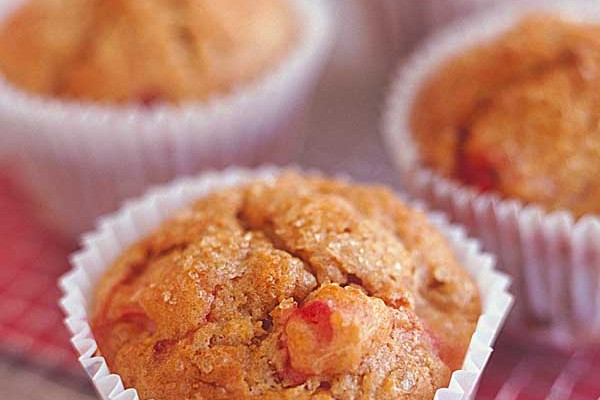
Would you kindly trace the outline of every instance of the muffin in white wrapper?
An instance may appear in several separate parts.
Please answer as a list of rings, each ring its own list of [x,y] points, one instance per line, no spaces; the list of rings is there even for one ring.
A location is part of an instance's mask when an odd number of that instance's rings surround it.
[[[406,189],[412,197],[423,200],[431,208],[441,210],[448,214],[451,220],[466,227],[470,235],[480,238],[485,250],[497,254],[499,267],[513,277],[512,289],[516,299],[515,308],[507,325],[512,332],[522,339],[534,337],[540,341],[566,349],[579,346],[600,344],[600,217],[587,214],[578,219],[569,211],[544,212],[539,206],[501,197],[493,193],[480,193],[454,180],[445,178],[422,164],[411,134],[410,118],[413,102],[420,88],[445,60],[454,55],[497,36],[513,27],[525,15],[546,10],[575,21],[600,22],[600,5],[595,1],[578,0],[566,2],[515,2],[463,20],[434,36],[399,67],[388,95],[383,115],[382,130],[388,149]],[[452,102],[452,94],[448,93],[448,101]]]
[[[199,102],[186,102],[180,105],[159,104],[150,108],[133,105],[108,105],[40,97],[17,89],[4,79],[0,79],[0,124],[4,142],[11,146],[11,162],[19,174],[18,178],[36,202],[43,218],[61,233],[71,238],[91,227],[96,216],[116,209],[120,201],[128,197],[141,194],[148,185],[164,182],[176,176],[193,173],[207,167],[223,167],[230,164],[255,165],[265,161],[281,163],[290,161],[302,145],[300,124],[304,107],[315,86],[333,40],[332,17],[328,6],[320,2],[301,0],[284,0],[289,2],[297,24],[297,32],[285,54],[257,77],[230,90]],[[14,6],[4,4],[0,14],[3,19],[9,15]]]
[[[102,219],[96,231],[83,235],[82,250],[72,256],[72,270],[60,279],[60,286],[64,294],[60,304],[66,315],[66,324],[72,335],[71,341],[79,355],[80,362],[89,375],[102,399],[139,399],[135,388],[125,388],[119,375],[111,373],[104,358],[97,353],[98,348],[89,324],[89,309],[93,301],[94,288],[99,279],[119,254],[152,231],[163,221],[195,200],[215,191],[256,180],[267,180],[277,176],[282,170],[276,167],[262,167],[256,170],[235,168],[230,168],[220,172],[209,172],[194,178],[185,178],[152,190],[140,199],[128,203],[119,212]],[[511,306],[512,298],[507,292],[509,280],[505,275],[494,270],[494,257],[481,252],[477,242],[466,237],[462,229],[449,225],[440,214],[431,214],[430,219],[446,236],[459,261],[475,278],[482,301],[482,312],[465,358],[462,369],[454,372],[448,388],[438,389],[435,399],[443,400],[474,399],[475,391],[485,365],[492,351],[491,347]]]

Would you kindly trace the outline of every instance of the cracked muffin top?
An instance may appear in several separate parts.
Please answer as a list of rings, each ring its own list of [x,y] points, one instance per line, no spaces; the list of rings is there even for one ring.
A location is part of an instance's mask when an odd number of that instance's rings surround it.
[[[457,55],[443,64],[421,89],[413,106],[411,124],[422,161],[447,177],[451,177],[484,191],[495,191],[505,196],[540,205],[549,210],[566,209],[578,216],[588,213],[600,213],[600,185],[596,184],[600,168],[600,26],[579,24],[548,15],[534,15],[526,18],[509,31],[495,39]]]
[[[427,222],[425,215],[406,206],[386,188],[357,185],[289,172],[277,177],[215,192],[201,199],[145,239],[130,247],[109,269],[98,286],[91,324],[100,351],[112,371],[120,374],[126,386],[135,387],[142,398],[173,399],[432,399],[436,390],[448,384],[451,371],[460,367],[482,308],[476,283],[460,265],[442,234]]]
[[[296,32],[296,25],[289,4],[283,0],[141,0],[31,0],[7,18],[0,32],[0,71],[16,86],[31,92],[51,97],[83,99],[109,103],[202,100],[213,94],[229,91],[236,85],[255,78],[284,55],[292,43]]]

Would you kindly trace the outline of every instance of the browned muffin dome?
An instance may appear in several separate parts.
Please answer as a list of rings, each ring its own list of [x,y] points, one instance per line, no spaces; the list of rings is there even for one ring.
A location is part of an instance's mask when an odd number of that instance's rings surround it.
[[[296,29],[293,13],[285,0],[54,0],[32,0],[10,16],[0,32],[0,69],[9,81],[26,90],[48,96],[87,99],[104,102],[148,102],[157,100],[174,102],[192,99],[204,99],[212,94],[228,91],[236,85],[256,77],[278,60],[288,49],[293,41]]]
[[[278,178],[216,192],[200,200],[144,240],[134,245],[109,269],[99,285],[91,325],[100,350],[111,370],[121,375],[126,385],[137,389],[142,398],[170,399],[283,399],[433,399],[435,390],[448,384],[451,371],[460,367],[481,310],[478,290],[469,274],[460,266],[443,236],[417,211],[409,208],[385,188],[353,185],[336,181],[287,173]]]
[[[600,26],[585,25],[564,21],[552,16],[530,16],[499,38],[464,52],[444,63],[422,88],[413,107],[412,126],[423,162],[448,177],[454,177],[483,190],[494,190],[506,196],[541,205],[549,210],[568,209],[578,216],[588,213],[600,213],[600,187],[597,183],[600,167]]]

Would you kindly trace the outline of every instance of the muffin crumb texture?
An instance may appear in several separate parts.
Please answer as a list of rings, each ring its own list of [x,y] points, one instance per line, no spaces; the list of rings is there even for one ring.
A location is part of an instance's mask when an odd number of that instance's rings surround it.
[[[578,216],[588,213],[600,213],[600,186],[598,180],[600,163],[600,26],[570,22],[551,15],[533,15],[527,17],[516,26],[496,39],[461,53],[443,64],[420,90],[413,107],[411,123],[422,161],[447,177],[453,177],[482,191],[495,191],[505,196],[540,205],[549,210],[568,209]]]
[[[100,350],[112,371],[121,375],[126,386],[136,388],[141,398],[174,399],[432,399],[436,390],[447,385],[452,370],[460,368],[481,311],[478,289],[469,274],[460,266],[442,234],[427,222],[425,215],[406,206],[386,188],[358,185],[289,172],[278,177],[218,191],[202,198],[140,242],[129,248],[107,272],[98,286],[91,325]]]
[[[50,97],[81,99],[110,103],[132,102],[146,105],[157,102],[178,102],[184,100],[203,100],[214,94],[230,91],[235,86],[257,77],[279,60],[290,47],[297,32],[292,10],[286,0],[178,0],[174,1],[154,0],[31,0],[8,17],[0,31],[0,70],[8,81],[25,90]]]

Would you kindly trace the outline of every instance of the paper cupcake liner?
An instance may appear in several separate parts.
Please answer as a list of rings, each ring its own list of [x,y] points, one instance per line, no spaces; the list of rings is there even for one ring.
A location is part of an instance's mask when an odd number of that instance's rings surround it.
[[[419,157],[411,137],[409,120],[413,101],[421,84],[448,57],[511,28],[519,18],[529,11],[550,10],[583,21],[600,21],[600,5],[593,1],[572,0],[567,2],[539,2],[513,3],[460,22],[434,37],[420,49],[399,69],[386,102],[382,129],[388,148],[406,188],[413,197],[424,200],[429,207],[445,211],[453,221],[464,225],[470,234],[480,239],[486,250],[496,254],[500,268],[513,277],[512,290],[516,298],[515,308],[508,323],[511,331],[521,338],[534,337],[542,342],[565,348],[600,344],[600,218],[588,215],[577,220],[567,211],[548,213],[536,206],[490,194],[480,194],[419,164]]]
[[[230,93],[216,96],[206,101],[181,105],[160,105],[152,109],[135,106],[114,106],[44,98],[23,92],[0,78],[0,129],[17,156],[14,162],[18,166],[20,181],[38,202],[45,218],[61,232],[72,238],[83,230],[91,228],[96,215],[116,209],[121,199],[141,194],[148,185],[164,182],[176,176],[193,173],[208,167],[223,167],[230,164],[256,165],[265,161],[283,163],[295,155],[302,143],[299,124],[304,106],[315,85],[333,39],[332,22],[328,6],[319,1],[289,0],[300,26],[296,41],[287,54],[260,77],[233,89]],[[10,13],[8,9],[0,9],[0,19]]]
[[[255,170],[232,168],[219,172],[206,173],[196,178],[184,178],[173,183],[150,191],[144,197],[128,203],[118,212],[101,220],[97,230],[84,236],[82,241],[83,249],[71,257],[72,270],[60,279],[60,284],[63,294],[60,304],[66,315],[65,323],[72,334],[71,341],[79,355],[80,362],[91,378],[102,399],[128,400],[139,399],[134,387],[126,389],[119,375],[111,373],[103,357],[97,355],[97,344],[89,325],[88,310],[93,300],[93,289],[101,276],[116,258],[133,243],[147,235],[163,221],[195,200],[213,191],[255,180],[270,180],[282,171],[275,167],[264,167]],[[445,400],[472,399],[483,369],[492,351],[491,347],[510,307],[512,299],[506,290],[510,279],[493,269],[494,260],[492,256],[480,252],[477,242],[467,238],[462,229],[449,225],[441,214],[431,215],[431,220],[446,236],[461,262],[476,279],[482,298],[483,311],[472,338],[462,369],[454,372],[448,388],[439,389],[434,399]]]

